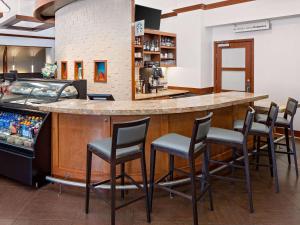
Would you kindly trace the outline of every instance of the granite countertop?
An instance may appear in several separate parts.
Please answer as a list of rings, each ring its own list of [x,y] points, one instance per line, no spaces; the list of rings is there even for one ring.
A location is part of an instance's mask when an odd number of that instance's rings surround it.
[[[269,110],[272,100],[268,99],[265,99],[255,102],[255,109],[258,111],[263,113],[267,113]],[[279,108],[279,113],[284,113],[286,109],[286,103],[284,104],[280,103],[280,104],[275,101],[274,102],[278,104]],[[300,108],[300,102],[298,105],[298,108]]]
[[[203,111],[216,109],[246,103],[252,102],[268,98],[268,95],[264,94],[237,92],[225,92],[221,93],[174,99],[154,100],[136,101],[100,101],[82,100],[76,99],[47,104],[38,105],[39,110],[43,111],[61,113],[85,115],[143,115],[166,114],[182,113],[198,111]]]
[[[164,90],[158,91],[158,93],[141,94],[136,94],[135,97],[136,100],[141,100],[157,98],[169,96],[173,96],[176,95],[189,93],[189,91],[183,90],[167,89],[169,90]]]

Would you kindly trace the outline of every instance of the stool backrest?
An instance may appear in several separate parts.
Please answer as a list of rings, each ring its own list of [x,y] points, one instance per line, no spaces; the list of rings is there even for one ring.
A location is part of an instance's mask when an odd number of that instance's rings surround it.
[[[190,149],[189,150],[192,154],[195,148],[195,145],[206,140],[207,135],[211,126],[211,124],[213,113],[209,113],[208,115],[202,118],[196,119],[194,122],[193,131],[190,145]]]
[[[288,116],[290,116],[291,120],[292,121],[296,113],[298,106],[298,101],[292,98],[289,98],[287,104],[285,111],[284,118],[288,119]]]
[[[113,124],[112,146],[112,156],[116,156],[116,151],[122,151],[122,148],[126,148],[138,145],[142,145],[141,147],[144,149],[147,134],[150,120],[150,117],[148,117],[143,119],[129,122],[121,123],[117,123]]]
[[[255,111],[252,107],[248,107],[248,109],[246,113],[246,117],[245,118],[242,132],[245,138],[246,141],[249,132],[252,126],[254,119]]]
[[[277,119],[279,111],[279,107],[276,103],[272,102],[271,103],[267,117],[266,125],[269,126],[270,129],[273,129],[275,123]]]

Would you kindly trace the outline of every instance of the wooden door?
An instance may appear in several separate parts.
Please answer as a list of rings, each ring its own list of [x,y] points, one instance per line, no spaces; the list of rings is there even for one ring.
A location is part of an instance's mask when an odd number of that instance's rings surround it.
[[[235,91],[250,92],[254,92],[254,39],[247,39],[245,40],[241,40],[221,41],[215,42],[214,47],[215,54],[214,59],[215,70],[214,89],[216,93],[223,91]]]

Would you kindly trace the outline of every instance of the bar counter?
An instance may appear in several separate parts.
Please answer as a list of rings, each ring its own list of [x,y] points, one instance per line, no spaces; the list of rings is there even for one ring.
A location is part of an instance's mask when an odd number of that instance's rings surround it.
[[[164,90],[160,91],[157,93],[153,93],[145,94],[139,93],[135,95],[135,100],[159,99],[163,99],[164,98],[166,99],[177,95],[181,95],[189,93],[190,92],[185,90],[181,90],[167,89],[169,90]]]
[[[149,167],[150,144],[155,139],[167,133],[174,132],[187,136],[191,136],[193,123],[195,118],[201,117],[212,111],[214,114],[212,125],[218,127],[232,129],[234,119],[243,119],[248,106],[256,101],[268,98],[267,94],[256,94],[237,92],[225,92],[223,93],[175,99],[137,101],[101,101],[79,100],[69,100],[39,106],[39,110],[43,111],[52,112],[52,176],[58,178],[75,181],[85,181],[86,155],[86,149],[87,145],[91,140],[105,138],[111,136],[113,123],[134,120],[147,116],[151,117],[146,146],[147,166]],[[92,164],[92,179],[98,181],[109,177],[109,165],[95,157]],[[168,169],[168,157],[162,153],[157,155],[157,164],[156,168],[157,177],[164,174]],[[126,171],[136,179],[140,180],[140,162],[133,161],[126,165]],[[223,147],[217,147],[213,146],[212,151],[213,158],[231,158],[231,151]],[[175,163],[176,167],[183,169],[187,168],[187,162],[177,159]],[[201,169],[201,160],[196,163],[198,171]]]

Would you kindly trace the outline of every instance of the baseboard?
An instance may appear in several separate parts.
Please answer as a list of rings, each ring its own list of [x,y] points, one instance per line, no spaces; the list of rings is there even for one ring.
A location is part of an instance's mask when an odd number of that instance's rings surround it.
[[[185,90],[189,91],[191,93],[201,95],[209,94],[213,93],[214,88],[213,87],[201,88],[196,88],[186,87],[172,86],[168,86],[169,89]]]

